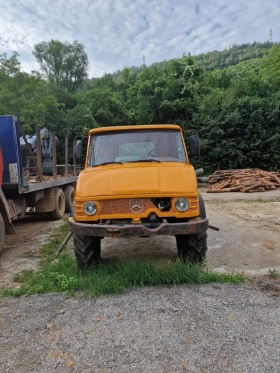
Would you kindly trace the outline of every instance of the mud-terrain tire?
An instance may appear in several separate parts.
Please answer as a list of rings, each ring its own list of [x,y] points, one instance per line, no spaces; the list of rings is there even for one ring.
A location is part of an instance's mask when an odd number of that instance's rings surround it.
[[[195,263],[201,263],[204,259],[206,255],[207,247],[207,233],[197,233],[199,234],[188,235],[184,235],[176,236],[177,245],[178,253],[179,258],[184,261],[189,261]]]
[[[5,235],[5,226],[4,221],[1,214],[0,215],[0,252],[2,251],[4,243]]]
[[[60,188],[54,188],[54,199],[55,209],[51,212],[50,213],[50,218],[53,220],[57,220],[61,219],[64,215],[65,211],[65,196],[62,189]]]
[[[74,187],[69,185],[70,186],[66,186],[65,190],[64,188],[65,202],[65,213],[70,213],[74,200],[75,195],[75,191]]]
[[[84,236],[74,235],[74,248],[76,263],[78,267],[82,269],[87,268],[96,262],[100,261],[101,251],[101,241],[99,237]]]

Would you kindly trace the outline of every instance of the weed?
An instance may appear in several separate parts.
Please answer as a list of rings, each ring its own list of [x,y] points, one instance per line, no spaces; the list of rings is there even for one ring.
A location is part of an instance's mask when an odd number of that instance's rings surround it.
[[[279,279],[280,277],[280,273],[275,269],[269,269],[269,276],[274,279]]]
[[[38,254],[37,253],[33,251],[28,251],[30,252],[26,252],[24,255],[25,258],[37,258],[38,256]]]

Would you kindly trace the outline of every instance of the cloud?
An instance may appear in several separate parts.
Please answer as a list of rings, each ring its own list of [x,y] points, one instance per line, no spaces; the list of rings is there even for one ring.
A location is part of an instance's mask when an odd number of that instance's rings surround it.
[[[1,18],[0,29],[0,53],[15,50],[19,52],[23,68],[27,71],[39,68],[32,54],[33,45],[39,42],[54,39],[71,42],[76,39],[84,44],[90,60],[89,76],[98,76],[121,69],[125,66],[140,65],[144,54],[148,64],[166,59],[181,57],[183,53],[195,54],[227,48],[234,44],[257,41],[265,41],[269,39],[269,31],[272,27],[274,41],[280,41],[280,5],[277,1],[249,0],[245,2],[240,0],[230,3],[226,0],[202,0],[198,2],[189,0],[54,0],[50,2],[46,0],[11,0],[1,4],[2,14],[6,15]]]

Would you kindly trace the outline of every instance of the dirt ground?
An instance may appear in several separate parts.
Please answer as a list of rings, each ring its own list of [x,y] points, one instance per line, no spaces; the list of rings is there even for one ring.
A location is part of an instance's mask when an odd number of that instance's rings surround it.
[[[14,285],[13,278],[19,273],[25,270],[36,269],[39,263],[40,249],[42,246],[48,239],[52,231],[63,223],[63,221],[46,221],[42,220],[37,216],[26,216],[25,218],[14,222],[14,224],[17,234],[16,236],[6,236],[5,239],[4,247],[0,254],[0,288],[12,285]]]
[[[201,193],[205,201],[207,213],[210,224],[220,228],[219,232],[208,229],[208,242],[207,263],[210,268],[223,272],[241,272],[247,275],[260,275],[268,273],[269,269],[280,270],[280,190],[263,193],[248,194],[238,193],[206,194],[202,188]],[[15,223],[17,236],[7,236],[4,248],[0,255],[0,288],[13,284],[13,277],[24,269],[35,269],[38,264],[39,251],[42,243],[46,241],[52,231],[62,223],[61,221],[46,221],[40,220],[36,217],[28,217]],[[177,253],[174,237],[159,237],[122,239],[115,239],[105,238],[102,242],[102,257],[117,260],[132,258],[149,258],[159,262],[167,259],[176,261]],[[71,248],[72,242],[67,246]]]

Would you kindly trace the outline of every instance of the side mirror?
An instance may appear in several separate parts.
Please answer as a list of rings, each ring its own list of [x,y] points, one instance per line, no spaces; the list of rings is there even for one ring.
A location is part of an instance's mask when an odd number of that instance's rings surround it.
[[[193,135],[189,136],[189,149],[191,154],[194,155],[200,155],[200,143],[198,135]]]
[[[75,144],[75,155],[76,159],[80,159],[82,155],[82,140],[77,140]]]

